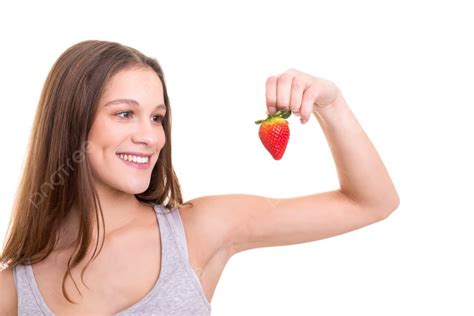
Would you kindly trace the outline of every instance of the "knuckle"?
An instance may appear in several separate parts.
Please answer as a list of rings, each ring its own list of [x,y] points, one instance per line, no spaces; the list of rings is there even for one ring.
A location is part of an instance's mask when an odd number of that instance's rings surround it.
[[[276,82],[277,77],[275,76],[272,76],[268,77],[266,81],[266,85],[270,85]]]
[[[312,86],[305,92],[307,93],[309,98],[313,99],[316,98],[317,95],[317,91],[316,87]]]
[[[288,73],[283,73],[283,74],[279,76],[278,81],[280,83],[284,83],[289,82],[292,78],[292,76]]]
[[[292,84],[294,88],[296,88],[301,89],[304,85],[303,81],[301,79],[296,78],[292,80],[294,81],[293,82]]]
[[[269,77],[266,81],[265,86],[268,94],[271,90],[276,88],[277,78],[275,77]]]
[[[332,91],[336,88],[336,84],[332,81],[328,80],[326,80],[325,86],[326,86],[328,90]]]

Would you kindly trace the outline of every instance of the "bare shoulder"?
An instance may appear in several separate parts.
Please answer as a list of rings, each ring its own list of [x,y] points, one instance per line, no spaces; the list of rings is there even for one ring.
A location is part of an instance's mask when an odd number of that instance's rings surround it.
[[[202,196],[185,202],[192,204],[179,207],[180,216],[185,232],[189,252],[191,253],[195,249],[196,257],[206,262],[217,253],[223,253],[228,251],[229,245],[229,231],[232,230],[233,224],[232,219],[228,217],[223,196],[212,196]]]
[[[8,268],[0,271],[0,315],[10,316],[17,315],[17,294],[13,276],[13,270],[10,268]]]
[[[269,199],[261,196],[245,194],[224,194],[220,195],[211,195],[201,196],[185,202],[192,203],[192,207],[187,205],[179,208],[181,218],[185,230],[190,256],[194,248],[197,254],[194,257],[200,258],[201,261],[208,262],[210,258],[217,255],[225,260],[229,258],[237,252],[236,245],[237,237],[248,231],[249,222],[248,213],[240,210],[257,209],[262,210],[269,206]]]
[[[222,251],[228,253],[230,257],[237,252],[236,245],[236,238],[249,230],[250,218],[255,215],[254,211],[264,212],[276,199],[256,195],[244,194],[224,194],[220,195],[204,195],[186,202],[192,203],[192,207],[187,207],[180,208],[180,213],[183,223],[186,228],[186,233],[193,236],[188,236],[191,242],[194,240],[200,240],[200,244],[197,248],[209,248],[213,252]]]

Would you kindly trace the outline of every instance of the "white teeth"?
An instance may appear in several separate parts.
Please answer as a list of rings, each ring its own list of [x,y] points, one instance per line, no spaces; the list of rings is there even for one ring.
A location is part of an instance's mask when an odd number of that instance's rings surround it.
[[[149,157],[142,157],[131,155],[118,154],[119,158],[126,161],[132,161],[135,163],[145,164],[148,163],[149,159]]]

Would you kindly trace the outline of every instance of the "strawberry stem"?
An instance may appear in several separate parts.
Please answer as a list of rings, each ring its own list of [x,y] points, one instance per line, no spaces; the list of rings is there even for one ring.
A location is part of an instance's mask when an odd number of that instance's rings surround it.
[[[255,121],[255,124],[259,124],[265,121],[267,121],[271,119],[272,118],[276,117],[280,117],[284,119],[286,119],[291,116],[291,111],[287,110],[283,111],[280,110],[278,111],[272,115],[273,114],[268,114],[267,118],[265,119]]]

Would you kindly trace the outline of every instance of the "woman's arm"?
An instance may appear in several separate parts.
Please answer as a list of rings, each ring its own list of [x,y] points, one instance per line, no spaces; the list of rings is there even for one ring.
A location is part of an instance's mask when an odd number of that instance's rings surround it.
[[[375,148],[345,101],[338,88],[338,96],[333,104],[322,107],[314,106],[314,114],[323,130],[335,162],[340,185],[340,191],[355,202],[378,211],[385,210],[389,212],[397,208],[399,204],[399,197],[387,171]]]
[[[340,184],[340,189],[291,198],[275,198],[244,194],[221,195],[200,197],[192,201],[197,211],[184,211],[193,215],[197,227],[203,227],[198,235],[206,245],[213,245],[213,252],[222,251],[231,254],[253,248],[284,245],[313,241],[345,233],[368,225],[386,218],[399,205],[399,197],[381,160],[371,142],[347,105],[338,87],[330,81],[312,76],[295,70],[290,70],[280,75],[269,77],[266,84],[267,110],[272,114],[278,110],[285,109],[300,113],[302,124],[307,122],[311,114],[315,115],[325,134],[336,165]]]

